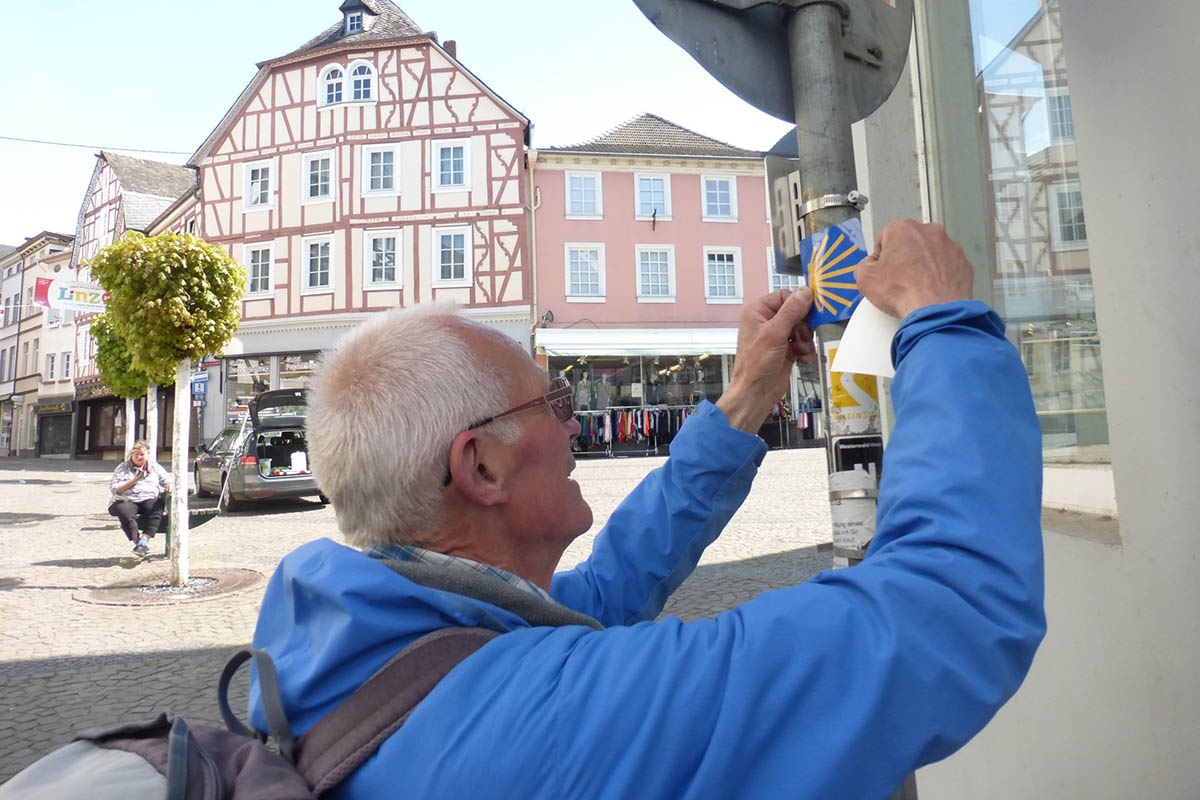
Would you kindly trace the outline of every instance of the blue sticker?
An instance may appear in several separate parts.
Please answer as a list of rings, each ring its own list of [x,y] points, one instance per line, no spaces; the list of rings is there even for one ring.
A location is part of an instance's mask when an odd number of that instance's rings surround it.
[[[856,281],[855,266],[868,255],[860,220],[853,219],[817,233],[803,240],[800,245],[800,256],[804,264],[804,275],[813,295],[813,306],[808,319],[811,327],[848,319],[862,297]]]

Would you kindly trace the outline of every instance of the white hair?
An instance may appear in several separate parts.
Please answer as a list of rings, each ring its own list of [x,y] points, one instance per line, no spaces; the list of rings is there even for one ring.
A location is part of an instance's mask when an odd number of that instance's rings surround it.
[[[511,345],[516,352],[523,352],[518,344],[504,335],[469,321],[451,304],[424,304],[381,314],[347,336],[320,359],[309,398],[307,433],[309,459],[320,490],[333,503],[340,531],[353,547],[385,546],[396,543],[432,545],[444,520],[442,496],[452,440],[472,424],[507,407],[509,377],[482,362],[462,338],[474,325],[479,333]],[[490,425],[488,432],[510,442],[520,433],[520,422],[506,418]]]

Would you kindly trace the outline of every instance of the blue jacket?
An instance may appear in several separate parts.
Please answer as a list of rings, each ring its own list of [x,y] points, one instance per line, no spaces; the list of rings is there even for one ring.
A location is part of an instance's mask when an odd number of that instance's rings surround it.
[[[906,319],[893,344],[896,425],[885,456],[876,535],[861,566],[823,573],[800,585],[766,593],[709,621],[652,620],[744,499],[766,448],[759,438],[731,429],[716,406],[705,405],[672,442],[670,460],[646,478],[609,519],[587,562],[554,578],[550,592],[557,600],[610,626],[601,632],[586,627],[532,628],[509,612],[476,600],[416,585],[366,555],[323,539],[288,554],[268,586],[254,640],[277,662],[286,710],[298,733],[303,733],[405,645],[427,632],[453,625],[481,625],[509,630],[455,668],[372,758],[334,793],[339,798],[832,798],[878,798],[888,796],[914,768],[944,758],[974,736],[1021,684],[1044,632],[1040,507],[1041,441],[1024,369],[997,316],[980,303],[960,302],[922,309]],[[252,722],[266,729],[255,684],[251,696]]]

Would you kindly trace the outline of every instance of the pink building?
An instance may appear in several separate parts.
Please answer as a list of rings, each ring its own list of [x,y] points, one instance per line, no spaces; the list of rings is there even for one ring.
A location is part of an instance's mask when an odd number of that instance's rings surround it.
[[[798,286],[797,278],[772,274],[763,153],[737,148],[686,129],[651,114],[642,114],[595,138],[576,145],[539,149],[534,156],[536,269],[534,304],[536,353],[552,373],[568,375],[576,387],[576,406],[593,409],[690,408],[704,399],[715,400],[727,384],[736,347],[737,323],[743,302],[777,288]]]

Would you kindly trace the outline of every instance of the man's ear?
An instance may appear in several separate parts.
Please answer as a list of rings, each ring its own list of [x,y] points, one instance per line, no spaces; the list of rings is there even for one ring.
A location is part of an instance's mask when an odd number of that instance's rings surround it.
[[[498,449],[499,441],[481,431],[467,431],[459,434],[451,444],[450,455],[451,486],[470,502],[483,506],[497,505],[508,501],[509,495],[505,488],[502,473],[497,468],[500,462]]]

